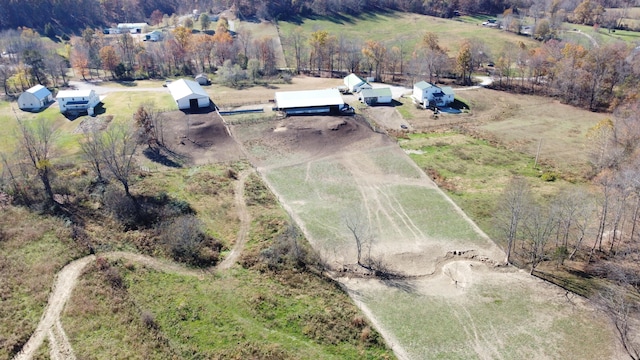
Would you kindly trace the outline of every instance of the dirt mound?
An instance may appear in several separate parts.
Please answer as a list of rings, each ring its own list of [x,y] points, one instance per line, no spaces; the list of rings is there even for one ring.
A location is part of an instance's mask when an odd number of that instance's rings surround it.
[[[165,143],[174,151],[190,159],[190,163],[197,165],[218,162],[236,161],[242,158],[242,151],[236,142],[229,134],[222,118],[215,112],[192,114],[186,114],[180,111],[165,113],[166,119],[164,123],[165,131]]]
[[[288,117],[282,120],[275,126],[265,131],[258,141],[268,145],[270,149],[276,147],[278,152],[287,154],[294,153],[305,154],[309,157],[313,158],[325,156],[335,153],[340,153],[345,150],[369,147],[374,144],[384,144],[387,138],[373,132],[365,120],[357,115],[345,117],[319,116],[298,116]]]

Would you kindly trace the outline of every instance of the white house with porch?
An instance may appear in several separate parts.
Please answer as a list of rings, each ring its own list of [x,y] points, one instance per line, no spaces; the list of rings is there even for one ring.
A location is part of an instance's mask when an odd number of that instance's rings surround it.
[[[413,90],[412,97],[414,102],[425,108],[429,107],[446,106],[454,102],[454,90],[450,87],[439,87],[425,81],[421,81],[413,85]]]

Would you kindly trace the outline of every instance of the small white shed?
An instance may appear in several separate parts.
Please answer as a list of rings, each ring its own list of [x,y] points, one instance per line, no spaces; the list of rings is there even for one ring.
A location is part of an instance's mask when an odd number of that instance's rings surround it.
[[[18,99],[18,104],[20,109],[26,111],[38,111],[44,108],[53,101],[52,93],[48,89],[42,85],[39,84],[32,87],[21,94]]]
[[[86,112],[90,115],[94,115],[94,109],[100,102],[99,97],[94,90],[63,90],[58,92],[56,97],[61,113],[81,113]]]
[[[180,110],[195,110],[201,108],[206,108],[210,106],[210,100],[209,96],[197,82],[191,80],[182,79],[174,81],[167,85],[168,88],[177,105]]]
[[[388,104],[392,102],[392,93],[390,87],[383,87],[385,88],[367,89],[363,89],[359,94],[359,100],[363,103],[369,105],[384,104]]]
[[[351,72],[351,74],[344,78],[344,82],[345,86],[347,86],[349,92],[356,93],[360,92],[363,89],[371,89],[372,87],[371,85],[366,82],[366,81],[355,74]]]
[[[194,79],[198,84],[203,85],[208,85],[209,83],[209,79],[206,74],[199,74],[195,76]]]

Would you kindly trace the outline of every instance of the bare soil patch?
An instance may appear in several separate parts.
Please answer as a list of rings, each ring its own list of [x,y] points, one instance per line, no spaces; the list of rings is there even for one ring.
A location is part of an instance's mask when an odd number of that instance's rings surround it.
[[[292,165],[300,161],[316,160],[336,154],[374,146],[382,146],[394,144],[391,140],[385,136],[373,132],[365,120],[359,115],[341,117],[325,116],[293,116],[272,122],[262,127],[244,145],[249,148],[264,148],[265,152],[253,151],[254,160],[258,166],[267,166],[282,158],[274,159],[274,155],[280,154],[284,157],[288,157],[293,161]],[[289,156],[295,154],[294,158]]]
[[[200,165],[221,162],[230,162],[239,160],[243,158],[241,149],[229,133],[222,117],[215,112],[201,113],[187,113],[180,111],[163,113],[165,119],[164,125],[165,129],[165,144],[172,151],[186,158],[188,163],[194,165]]]

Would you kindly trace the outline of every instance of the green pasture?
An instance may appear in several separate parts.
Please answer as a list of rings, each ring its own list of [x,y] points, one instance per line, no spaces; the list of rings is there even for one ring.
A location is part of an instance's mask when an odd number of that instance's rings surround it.
[[[411,53],[425,32],[432,32],[438,35],[440,41],[440,45],[448,49],[451,56],[455,56],[463,40],[482,41],[486,44],[492,54],[496,54],[506,46],[514,46],[519,40],[532,47],[536,47],[539,43],[526,37],[519,36],[512,33],[480,26],[481,21],[459,21],[422,15],[397,12],[383,12],[379,13],[366,13],[358,17],[343,15],[332,17],[320,17],[313,19],[301,18],[300,23],[286,22],[279,22],[280,34],[286,36],[299,26],[308,34],[318,30],[325,30],[337,38],[341,37],[358,40],[376,40],[390,45],[401,46],[405,54]]]
[[[380,320],[405,344],[410,356],[417,359],[474,359],[489,358],[512,359],[539,358],[570,359],[598,359],[611,358],[616,342],[611,333],[602,333],[602,321],[592,312],[578,305],[570,305],[553,289],[535,289],[549,286],[536,279],[528,278],[524,274],[495,273],[490,280],[479,277],[466,284],[461,282],[456,287],[447,283],[457,295],[452,297],[430,294],[432,286],[442,286],[428,281],[409,281],[404,285],[409,291],[381,289],[358,289],[360,295]]]
[[[100,287],[101,274],[95,269],[83,277],[62,320],[78,357],[97,356],[101,358],[193,358],[196,353],[198,358],[323,359],[371,359],[390,358],[390,353],[379,345],[359,340],[360,329],[350,322],[359,316],[349,297],[318,277],[294,276],[294,281],[301,281],[295,287],[267,274],[241,269],[219,275],[208,275],[203,279],[153,271],[137,265],[116,265],[124,279],[125,289],[119,291],[99,290],[97,296],[89,297],[81,293]],[[154,320],[155,328],[146,328],[141,319],[142,312]]]

